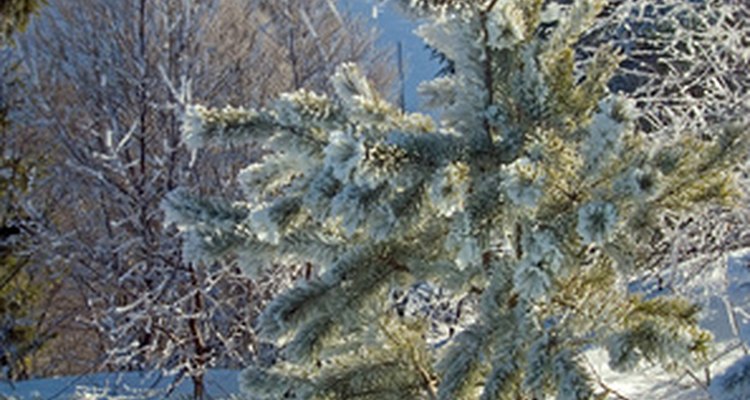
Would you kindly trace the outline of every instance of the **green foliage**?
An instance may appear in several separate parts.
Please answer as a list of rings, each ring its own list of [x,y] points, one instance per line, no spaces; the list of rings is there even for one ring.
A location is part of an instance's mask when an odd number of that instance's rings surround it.
[[[4,202],[0,217],[0,367],[10,379],[24,376],[27,372],[29,357],[36,351],[40,349],[45,340],[38,335],[38,309],[45,297],[45,291],[51,283],[41,283],[29,269],[31,261],[25,250],[30,236],[24,225],[23,214],[17,207],[18,195],[28,190],[29,178],[32,173],[26,163],[20,160],[6,159],[0,163],[0,198]]]
[[[23,196],[30,190],[31,182],[38,173],[37,168],[28,160],[15,156],[6,143],[15,128],[10,114],[18,107],[17,100],[23,88],[19,64],[6,49],[0,49],[0,98],[0,133],[3,143],[0,147],[0,368],[8,378],[14,379],[28,375],[30,356],[41,348],[46,339],[39,336],[39,309],[52,282],[43,283],[30,269],[32,261],[27,248],[31,235],[26,225],[27,217],[20,205]],[[0,48],[8,43],[13,32],[25,29],[30,13],[37,11],[43,1],[10,0],[0,3]]]
[[[6,44],[12,41],[12,37],[16,32],[23,31],[29,23],[31,15],[38,12],[42,6],[46,4],[47,0],[3,0],[0,4],[0,44]]]
[[[419,398],[425,387],[431,387],[434,374],[431,367],[432,361],[431,357],[419,343],[424,332],[424,325],[418,321],[407,322],[382,315],[373,322],[373,329],[368,329],[368,333],[359,338],[351,336],[342,339],[329,361],[308,366],[302,364],[285,366],[282,370],[271,372],[260,368],[252,367],[243,372],[242,381],[244,386],[253,387],[252,396],[259,399],[275,399],[293,395],[305,398],[315,398],[335,400],[361,399],[363,400]]]
[[[746,124],[724,127],[708,140],[686,133],[675,143],[654,142],[636,131],[634,105],[624,97],[610,94],[606,86],[620,57],[603,47],[583,70],[575,67],[572,48],[602,7],[599,1],[578,1],[561,11],[542,9],[541,2],[509,1],[406,2],[429,20],[418,32],[455,65],[455,74],[423,84],[422,91],[443,112],[440,127],[421,114],[405,114],[382,100],[352,64],[340,67],[332,79],[337,94],[332,99],[299,91],[262,110],[191,108],[186,115],[185,138],[192,147],[258,140],[267,146],[272,155],[242,172],[247,198],[232,205],[242,216],[227,225],[203,212],[181,212],[196,201],[181,191],[164,202],[171,220],[191,237],[185,253],[218,258],[230,252],[251,253],[255,273],[267,262],[315,263],[320,272],[278,296],[266,309],[259,323],[262,334],[281,345],[286,359],[268,371],[252,368],[246,390],[263,398],[400,398],[461,399],[557,398],[588,399],[598,394],[582,358],[589,348],[605,347],[613,367],[627,370],[647,361],[673,368],[688,365],[704,356],[709,336],[696,325],[696,308],[680,298],[644,298],[644,293],[631,293],[627,285],[649,258],[651,236],[658,234],[662,214],[693,211],[709,204],[732,204],[735,198],[734,167],[745,159],[750,141]],[[411,324],[411,317],[393,318],[388,292],[416,280],[450,288],[457,297],[478,293],[479,303],[447,346],[437,346]],[[224,234],[234,238],[218,252],[211,252],[210,241]],[[299,237],[309,238],[301,247],[290,246]]]

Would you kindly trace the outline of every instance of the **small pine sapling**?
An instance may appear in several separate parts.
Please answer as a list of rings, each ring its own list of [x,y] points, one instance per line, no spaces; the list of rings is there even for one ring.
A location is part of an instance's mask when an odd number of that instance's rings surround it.
[[[379,96],[354,65],[343,64],[332,78],[335,97],[300,91],[285,95],[265,109],[224,108],[215,110],[193,105],[185,115],[184,140],[191,147],[259,141],[269,150],[261,162],[248,166],[239,176],[246,197],[236,202],[200,199],[184,191],[174,192],[163,201],[169,219],[186,235],[186,255],[210,260],[230,254],[240,256],[252,276],[273,263],[313,263],[318,269],[312,278],[301,281],[271,302],[258,322],[260,333],[282,346],[283,359],[270,369],[252,367],[243,373],[244,387],[253,399],[533,399],[552,395],[560,399],[587,399],[606,394],[589,375],[582,353],[596,347],[607,349],[611,368],[627,371],[646,361],[677,369],[704,356],[710,336],[697,327],[697,307],[678,297],[651,297],[629,290],[628,281],[649,259],[651,241],[658,237],[664,212],[689,212],[711,204],[733,205],[737,195],[732,168],[748,154],[747,126],[724,126],[711,139],[687,134],[667,143],[650,138],[637,131],[635,105],[625,97],[608,92],[607,84],[622,58],[611,47],[600,47],[585,66],[576,64],[574,46],[604,6],[599,0],[580,0],[567,7],[546,7],[542,0],[401,1],[402,5],[428,21],[417,31],[427,44],[451,60],[455,73],[421,84],[422,95],[442,113],[439,125],[423,114],[405,113]],[[388,294],[395,288],[423,281],[451,290],[456,296],[481,292],[471,320],[444,347],[430,344],[424,319],[396,316]]]

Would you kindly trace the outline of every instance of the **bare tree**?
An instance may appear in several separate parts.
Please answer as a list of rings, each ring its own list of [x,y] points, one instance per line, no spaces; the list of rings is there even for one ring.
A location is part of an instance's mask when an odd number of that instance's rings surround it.
[[[686,135],[701,135],[708,140],[724,129],[741,129],[750,114],[750,20],[750,4],[745,0],[701,0],[691,1],[669,0],[655,2],[644,0],[612,0],[599,19],[599,27],[591,32],[581,48],[583,55],[588,53],[587,45],[605,41],[624,54],[624,58],[610,87],[627,93],[637,101],[640,127],[655,139],[679,141]],[[712,314],[726,313],[734,339],[722,346],[741,348],[747,354],[747,344],[742,339],[737,322],[746,309],[732,301],[729,257],[747,253],[750,248],[750,221],[748,167],[747,163],[738,167],[743,207],[708,207],[688,213],[673,213],[663,219],[663,235],[655,235],[652,242],[653,257],[639,284],[654,291],[678,293],[701,303]],[[713,362],[724,361],[732,351],[719,351]],[[715,365],[709,365],[704,372],[708,382]]]
[[[393,76],[386,53],[374,49],[374,34],[361,22],[340,14],[331,1],[214,0],[210,1],[83,0],[75,2],[58,0],[51,3],[20,44],[34,83],[30,107],[38,123],[35,135],[56,162],[42,196],[53,199],[62,216],[44,225],[71,273],[65,287],[69,303],[61,314],[69,317],[62,326],[66,352],[58,353],[69,362],[61,372],[85,372],[95,368],[161,369],[193,380],[196,398],[202,398],[206,368],[242,364],[256,351],[252,322],[268,290],[285,283],[273,279],[254,283],[243,276],[235,264],[184,263],[174,229],[164,227],[160,202],[164,195],[181,185],[209,194],[217,188],[231,196],[229,181],[254,155],[253,147],[239,147],[226,152],[190,154],[180,144],[180,115],[186,102],[204,102],[261,105],[277,93],[297,88],[328,90],[327,76],[338,63],[350,60],[370,66],[369,75],[380,87],[387,87]],[[27,207],[41,209],[39,198]]]
[[[626,56],[610,86],[615,90],[625,91],[638,100],[641,113],[640,126],[648,132],[670,136],[685,132],[708,131],[714,130],[717,124],[726,122],[750,111],[750,80],[745,72],[750,66],[750,23],[750,9],[746,1],[728,0],[701,0],[688,2],[673,0],[654,2],[642,0],[612,0],[598,19],[598,26],[590,32],[579,48],[585,52],[591,52],[591,44],[607,42]]]
[[[750,10],[746,1],[729,0],[665,1],[656,3],[643,0],[617,0],[611,2],[598,20],[598,27],[591,32],[579,48],[584,55],[590,52],[590,44],[606,42],[625,55],[610,88],[626,92],[636,100],[640,116],[638,125],[652,136],[668,140],[678,140],[686,134],[699,134],[709,138],[728,125],[741,122],[750,112],[750,78],[746,72],[750,67]],[[654,245],[662,249],[660,256],[654,258],[653,265],[683,265],[695,277],[702,276],[693,269],[704,270],[717,263],[724,264],[729,252],[750,248],[750,237],[747,227],[750,222],[750,211],[747,207],[731,210],[715,207],[688,215],[675,215],[665,224],[668,234]],[[742,186],[746,191],[748,186],[745,181]]]

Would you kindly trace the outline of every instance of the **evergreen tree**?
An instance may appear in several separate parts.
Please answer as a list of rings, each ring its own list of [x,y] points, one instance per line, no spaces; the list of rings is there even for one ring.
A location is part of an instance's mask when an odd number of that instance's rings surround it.
[[[49,276],[40,277],[29,247],[32,241],[33,233],[31,220],[21,205],[22,199],[29,191],[36,174],[36,166],[39,162],[23,156],[13,144],[11,131],[15,128],[13,114],[17,113],[24,88],[20,63],[17,56],[11,49],[13,35],[25,29],[31,16],[44,4],[44,0],[8,0],[0,2],[0,371],[9,379],[26,378],[30,372],[30,358],[49,337],[40,330],[42,304],[45,299],[45,291],[51,287],[50,281],[44,282]]]
[[[30,20],[30,16],[38,11],[46,2],[46,0],[3,0],[0,4],[0,43],[4,44],[10,41],[14,33],[25,28]]]
[[[729,123],[710,136],[688,132],[668,142],[638,132],[634,102],[606,88],[622,57],[609,46],[599,47],[586,65],[576,64],[574,46],[604,6],[600,0],[578,0],[567,6],[552,6],[541,0],[466,0],[438,1],[402,0],[401,4],[428,21],[417,31],[426,43],[452,62],[454,73],[423,84],[420,91],[443,115],[439,125],[423,114],[406,114],[380,97],[353,64],[343,64],[332,78],[335,97],[300,91],[284,95],[273,105],[262,109],[190,107],[184,120],[184,141],[192,148],[260,141],[269,148],[264,158],[239,173],[246,198],[236,202],[200,198],[180,189],[164,199],[167,218],[185,233],[185,256],[208,260],[238,253],[253,276],[274,263],[296,264],[310,262],[318,267],[315,275],[295,285],[268,305],[258,322],[261,333],[283,346],[283,360],[270,368],[252,367],[243,374],[244,386],[251,398],[398,399],[539,399],[552,394],[560,399],[586,399],[609,394],[588,375],[583,352],[596,347],[606,348],[612,368],[627,371],[646,361],[672,368],[689,366],[705,355],[710,336],[696,326],[698,308],[681,298],[634,292],[630,279],[649,262],[665,213],[690,213],[712,204],[734,205],[738,196],[733,169],[748,153],[747,125]],[[464,314],[462,328],[445,346],[430,340],[427,321],[417,316],[398,316],[389,293],[421,280],[449,290],[457,297],[477,293],[476,312]]]
[[[30,356],[39,349],[48,338],[43,335],[39,327],[41,305],[45,297],[44,293],[51,285],[43,280],[35,279],[32,258],[28,254],[28,246],[32,236],[28,220],[18,203],[19,199],[25,192],[34,174],[26,161],[20,159],[4,158],[0,164],[0,200],[3,204],[0,210],[0,369],[7,378],[14,379],[28,377]]]
[[[613,92],[622,91],[635,102],[638,116],[636,120],[639,129],[647,135],[671,138],[685,131],[711,135],[715,126],[742,118],[750,113],[750,81],[744,72],[750,68],[750,42],[741,39],[750,35],[750,10],[745,3],[728,0],[665,0],[655,3],[649,0],[612,0],[598,14],[593,25],[575,45],[576,64],[587,65],[596,52],[592,50],[603,44],[612,45],[623,56],[607,87]],[[650,259],[650,273],[656,284],[681,293],[695,293],[696,286],[703,286],[707,276],[726,266],[726,255],[731,252],[750,249],[749,207],[733,208],[717,206],[682,215],[673,215],[670,227],[653,246],[658,249]],[[443,66],[443,73],[451,73],[451,62],[437,51],[436,56]],[[569,3],[569,0],[552,0],[548,3]],[[744,176],[741,186],[750,188]],[[708,300],[705,296],[698,301]]]

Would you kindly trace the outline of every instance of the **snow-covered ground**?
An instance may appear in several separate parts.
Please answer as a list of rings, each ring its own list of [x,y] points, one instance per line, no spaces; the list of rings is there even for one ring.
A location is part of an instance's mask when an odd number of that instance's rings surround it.
[[[75,377],[64,377],[16,382],[12,385],[7,382],[0,382],[0,399],[10,398],[20,400],[126,400],[188,399],[192,392],[192,381],[184,380],[167,396],[167,389],[172,385],[173,377],[167,377],[154,373],[147,374],[135,372],[128,373],[104,373]],[[206,378],[208,399],[226,400],[239,393],[238,380],[239,371],[233,370],[210,370]]]
[[[622,400],[709,400],[750,399],[750,391],[746,396],[732,397],[722,394],[722,376],[737,360],[747,355],[750,348],[750,269],[748,265],[749,254],[736,254],[728,260],[726,267],[693,269],[688,266],[682,266],[664,278],[684,290],[681,294],[686,295],[703,306],[701,323],[702,327],[712,332],[715,342],[712,349],[711,362],[707,368],[698,372],[686,370],[678,373],[669,373],[660,367],[652,366],[644,366],[640,369],[631,373],[623,374],[615,372],[608,368],[606,352],[598,349],[586,354],[595,379],[599,380],[612,390],[611,398]]]
[[[608,368],[606,354],[600,349],[585,354],[595,378],[611,389],[611,399],[626,400],[703,400],[750,399],[750,397],[721,397],[720,393],[721,375],[736,361],[747,354],[750,344],[750,270],[747,266],[748,255],[738,256],[730,258],[726,268],[704,269],[698,272],[685,268],[674,272],[673,276],[666,278],[690,291],[694,299],[704,305],[702,325],[713,333],[716,341],[713,351],[713,361],[707,370],[690,373],[686,371],[680,374],[669,373],[658,367],[645,366],[640,370],[626,374],[617,373]],[[69,377],[18,382],[12,385],[6,382],[0,382],[0,400],[4,400],[3,396],[21,400],[87,400],[186,399],[192,392],[192,383],[186,379],[167,397],[166,390],[172,383],[172,377],[161,377],[157,374],[124,373],[120,374],[96,374],[78,377]],[[207,377],[207,391],[209,398],[227,400],[239,394],[238,379],[239,371],[227,370],[211,370]]]
[[[637,370],[626,374],[621,374],[611,370],[607,365],[607,356],[605,351],[599,349],[585,354],[588,362],[595,372],[593,375],[595,380],[601,380],[611,391],[610,399],[626,400],[725,400],[720,394],[721,390],[717,385],[706,385],[707,378],[704,371],[697,373],[689,373],[685,371],[681,373],[670,373],[657,366],[644,366]],[[713,378],[719,376],[738,359],[743,355],[741,347],[733,346],[728,348],[725,343],[721,348],[720,355],[708,370]]]

